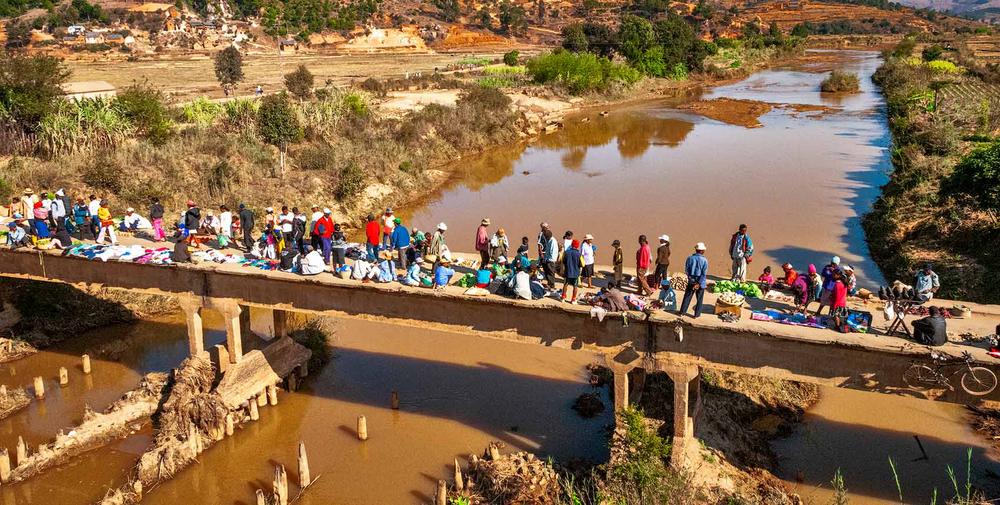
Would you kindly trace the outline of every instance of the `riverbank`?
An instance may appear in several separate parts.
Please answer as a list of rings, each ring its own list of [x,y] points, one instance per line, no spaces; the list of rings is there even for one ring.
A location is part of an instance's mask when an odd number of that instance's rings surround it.
[[[975,73],[954,65],[960,58],[947,52],[930,61],[921,58],[914,41],[907,39],[891,52],[874,77],[886,97],[889,122],[895,145],[892,160],[894,169],[880,196],[863,222],[872,254],[889,280],[899,279],[911,285],[915,272],[925,263],[933,263],[940,278],[942,296],[996,304],[1000,299],[1000,256],[995,254],[995,245],[1000,238],[996,215],[996,153],[1000,151],[1000,115],[993,86]]]

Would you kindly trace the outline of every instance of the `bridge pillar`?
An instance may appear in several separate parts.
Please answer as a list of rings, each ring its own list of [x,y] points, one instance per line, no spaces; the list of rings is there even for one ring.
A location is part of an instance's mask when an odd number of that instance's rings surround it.
[[[664,368],[672,381],[674,394],[673,402],[674,430],[672,444],[671,466],[679,469],[684,467],[696,458],[699,445],[694,436],[695,420],[701,408],[700,381],[700,371],[698,365],[671,365]]]
[[[201,312],[202,308],[201,300],[194,297],[180,297],[180,305],[185,313],[190,356],[196,356],[205,354],[204,335]]]
[[[243,319],[241,315],[244,310],[236,302],[224,302],[219,304],[219,311],[223,317],[224,321],[227,342],[226,345],[229,356],[229,362],[233,364],[237,363],[241,359],[243,354],[242,345],[242,323]]]
[[[616,413],[624,409],[628,406],[629,396],[629,374],[627,368],[618,369],[613,369],[614,383],[613,385],[614,389],[613,393],[614,407]]]
[[[273,329],[274,338],[279,339],[287,336],[287,331],[288,319],[287,321],[288,312],[280,309],[272,309]]]

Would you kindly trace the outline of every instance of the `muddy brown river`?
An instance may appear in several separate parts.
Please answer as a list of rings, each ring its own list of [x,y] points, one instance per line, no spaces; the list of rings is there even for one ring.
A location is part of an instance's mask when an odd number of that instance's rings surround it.
[[[672,235],[677,266],[695,241],[707,242],[713,274],[726,273],[728,237],[740,222],[748,223],[758,251],[749,273],[755,277],[764,265],[823,263],[834,253],[858,268],[863,285],[883,280],[869,257],[859,221],[887,177],[889,142],[882,100],[869,77],[879,64],[877,53],[841,52],[836,57],[763,72],[695,96],[615,108],[607,117],[589,113],[589,121],[569,120],[566,128],[532,143],[505,147],[460,161],[456,177],[419,207],[404,209],[403,218],[425,230],[442,220],[448,223],[451,249],[471,251],[476,224],[486,215],[515,238],[536,236],[540,220],[550,221],[558,234],[567,229],[596,235],[601,262],[610,261],[610,240],[620,238],[630,259],[637,234]],[[264,407],[261,419],[204,453],[198,464],[147,494],[143,504],[251,504],[257,488],[268,488],[275,462],[294,469],[298,441],[307,445],[315,486],[298,504],[411,504],[431,502],[436,480],[450,476],[452,460],[481,452],[491,439],[561,460],[584,458],[600,462],[606,455],[606,427],[613,421],[610,413],[585,421],[568,408],[576,396],[588,390],[584,366],[594,359],[589,353],[492,340],[461,334],[370,321],[342,320],[338,322],[335,357],[298,392],[281,395],[278,407]],[[965,451],[972,447],[975,478],[1000,473],[993,451],[969,429],[961,406],[827,388],[802,425],[774,446],[782,461],[781,476],[811,503],[829,503],[830,477],[840,467],[855,504],[899,503],[887,458],[896,461],[907,503],[929,503],[934,487],[946,498],[952,496],[944,467],[952,465],[964,479]],[[47,399],[0,423],[0,442],[12,449],[19,434],[34,446],[79,421],[86,405],[99,410],[136,384],[142,372],[171,369],[187,354],[183,318],[174,316],[104,329],[0,369],[3,384],[29,384],[33,375],[49,377]],[[130,438],[79,458],[26,483],[0,488],[1,504],[90,504],[123,480],[151,436],[142,429]],[[720,97],[833,107],[824,114],[777,108],[761,117],[759,129],[732,125],[675,109],[684,100]],[[861,75],[862,93],[846,97],[826,97],[817,92],[822,73],[836,64]],[[79,353],[100,348],[92,376],[86,378],[77,370]],[[353,430],[358,415],[367,415],[370,440],[358,444]],[[55,381],[58,366],[70,367],[71,386],[60,389]],[[222,342],[221,322],[207,317],[210,339]],[[390,391],[400,391],[401,410],[389,409]]]

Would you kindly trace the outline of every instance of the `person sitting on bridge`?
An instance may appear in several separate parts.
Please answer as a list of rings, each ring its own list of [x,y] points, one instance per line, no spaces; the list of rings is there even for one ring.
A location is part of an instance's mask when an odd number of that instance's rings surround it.
[[[925,345],[932,346],[939,346],[944,345],[947,341],[946,321],[942,315],[941,310],[937,307],[930,307],[929,312],[929,316],[917,320],[912,323],[914,337],[916,341]]]
[[[781,267],[784,275],[776,280],[775,287],[782,289],[792,288],[796,279],[799,275],[790,262],[786,262]]]
[[[450,268],[451,262],[449,256],[441,257],[434,272],[434,280],[433,289],[442,289],[448,285],[455,273],[454,269]]]
[[[380,283],[387,283],[396,280],[396,271],[393,259],[393,254],[391,250],[387,249],[380,252],[379,256],[380,260],[378,264],[378,274],[375,280]]]
[[[66,225],[60,222],[56,227],[52,237],[51,244],[53,248],[63,250],[72,247],[73,241],[68,229]]]
[[[175,263],[191,263],[191,256],[187,242],[182,238],[178,238],[174,245],[174,248],[169,258]]]
[[[25,230],[14,222],[8,222],[7,245],[14,249],[28,246],[28,239]]]
[[[306,254],[302,257],[301,261],[300,270],[302,275],[316,275],[322,273],[326,268],[326,263],[322,255],[314,248],[310,245],[305,245]],[[287,250],[294,250],[290,248]]]
[[[409,264],[405,275],[399,280],[403,285],[410,286],[418,286],[421,284],[420,273],[423,260],[414,256]],[[407,251],[408,255],[412,249],[411,249]]]
[[[119,225],[120,231],[127,232],[135,232],[139,230],[148,230],[152,229],[152,225],[147,219],[136,213],[134,208],[130,207],[126,209],[125,215]]]
[[[915,291],[917,298],[925,302],[931,300],[940,289],[940,283],[938,275],[934,272],[931,264],[927,263],[922,270],[916,274]]]
[[[796,275],[791,286],[795,303],[795,312],[805,314],[809,303],[812,299],[815,288],[812,283],[812,278],[808,275]]]
[[[297,249],[292,247],[287,247],[280,252],[279,259],[279,271],[292,272],[298,262],[299,253]]]

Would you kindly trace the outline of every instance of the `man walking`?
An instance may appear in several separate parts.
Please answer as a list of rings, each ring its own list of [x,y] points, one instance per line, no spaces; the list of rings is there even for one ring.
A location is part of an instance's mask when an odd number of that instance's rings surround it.
[[[707,286],[707,278],[708,262],[704,255],[706,249],[704,243],[699,242],[695,247],[695,253],[688,257],[685,263],[685,272],[687,276],[687,284],[680,309],[679,314],[684,315],[687,311],[693,295],[697,294],[697,299],[693,318],[700,318],[704,296],[704,292]]]
[[[653,292],[648,283],[647,277],[649,268],[652,262],[651,252],[645,235],[640,235],[638,239],[639,247],[636,253],[636,267],[638,287],[638,294],[641,296],[650,296]]]
[[[254,243],[253,235],[254,219],[254,213],[241,202],[238,207],[238,214],[240,222],[240,227],[243,233],[243,244],[247,252],[252,250]]]
[[[745,282],[747,273],[747,265],[751,260],[753,252],[753,246],[752,241],[747,232],[747,224],[740,224],[738,231],[731,236],[730,249],[730,253],[732,260],[732,275],[731,280],[741,282]]]
[[[394,220],[394,226],[390,238],[391,247],[397,252],[399,259],[399,264],[404,273],[408,268],[408,260],[406,252],[410,245],[410,234],[408,229],[402,225],[400,218],[396,217]]]
[[[556,289],[556,279],[555,272],[557,267],[556,264],[559,254],[559,246],[557,241],[549,228],[545,228],[542,233],[542,239],[544,242],[542,258],[542,266],[546,281],[552,291]]]

